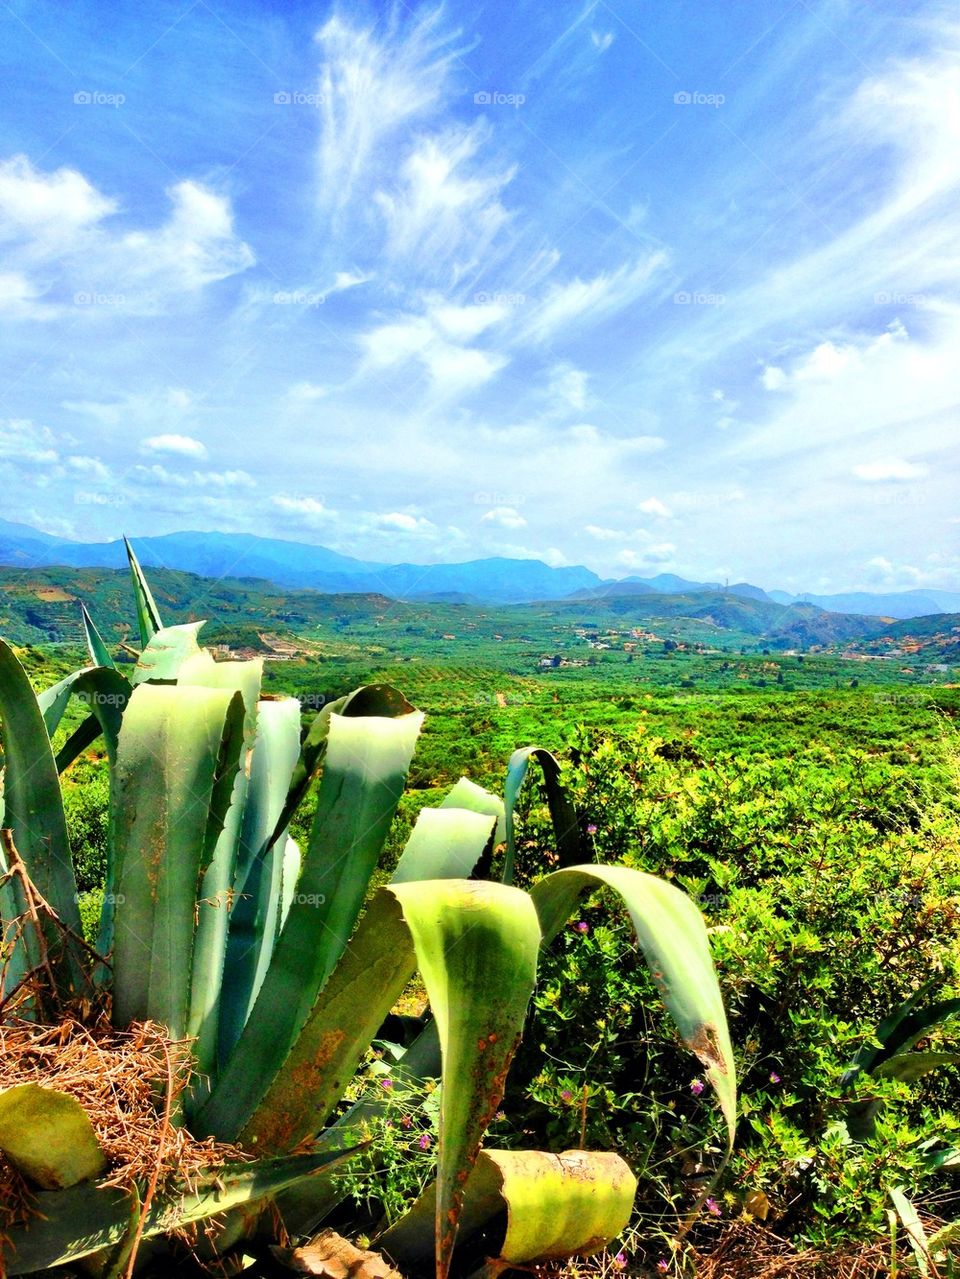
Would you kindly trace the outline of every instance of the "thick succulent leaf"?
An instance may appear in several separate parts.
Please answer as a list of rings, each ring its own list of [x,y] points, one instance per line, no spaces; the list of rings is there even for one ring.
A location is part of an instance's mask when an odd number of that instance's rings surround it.
[[[37,699],[48,735],[52,739],[60,723],[69,703],[76,681],[95,668],[85,667],[71,673],[55,684],[37,694]]]
[[[92,619],[85,605],[80,603],[85,640],[92,664],[97,667],[114,668],[115,664],[109,650]]]
[[[545,749],[531,746],[515,750],[509,761],[504,793],[506,850],[502,882],[513,883],[516,850],[515,845],[514,814],[519,791],[526,776],[531,760],[540,765],[544,779],[549,809],[557,843],[558,863],[561,868],[583,863],[589,856],[591,850],[583,845],[575,809],[560,781],[560,765],[554,756]]]
[[[325,986],[292,1050],[241,1136],[271,1153],[290,1148],[318,1131],[341,1097],[344,1084],[417,967],[415,939],[405,917],[385,889],[374,898],[329,982]],[[451,809],[422,811],[395,873],[393,884],[423,880],[428,869],[435,879],[457,880],[470,873],[483,853],[493,827],[493,817]],[[438,910],[445,896],[437,890]],[[302,1104],[306,1092],[311,1105]]]
[[[414,939],[418,964],[437,1024],[443,1058],[435,1226],[437,1279],[446,1279],[455,1242],[465,1179],[477,1156],[482,1137],[503,1096],[507,1072],[518,1042],[535,981],[540,929],[532,901],[528,895],[500,884],[452,880],[406,883],[392,887]]]
[[[302,866],[302,855],[298,843],[291,837],[287,837],[284,847],[281,878],[279,927],[281,932],[287,921],[299,879]]]
[[[106,1249],[122,1240],[130,1225],[130,1198],[121,1191],[99,1189],[87,1182],[65,1190],[39,1193],[34,1201],[41,1218],[6,1230],[2,1258],[8,1275],[17,1276],[45,1270]],[[356,1150],[350,1149],[231,1165],[219,1170],[215,1177],[179,1194],[159,1197],[150,1207],[143,1234],[146,1239],[266,1199],[325,1168],[352,1157]]]
[[[925,1278],[930,1275],[930,1252],[925,1230],[915,1206],[898,1188],[889,1188],[888,1194],[905,1229],[916,1260],[919,1274]]]
[[[442,806],[421,810],[392,877],[393,883],[442,878],[469,878],[494,833],[495,814]]]
[[[461,777],[455,784],[441,802],[440,808],[460,808],[483,814],[488,814],[497,818],[497,824],[494,838],[496,843],[502,843],[506,838],[506,817],[504,801],[499,797],[479,786],[466,777]]]
[[[4,751],[4,824],[12,829],[14,842],[36,887],[66,925],[79,934],[80,924],[76,885],[56,767],[49,738],[38,702],[26,673],[10,647],[0,639],[0,714]],[[79,968],[71,961],[70,978],[80,981]],[[18,914],[24,907],[17,890]],[[51,933],[51,939],[56,945],[61,940]]]
[[[925,994],[933,987],[934,983],[927,983],[878,1026],[875,1036],[881,1046],[866,1044],[856,1055],[840,1081],[845,1085],[850,1083],[863,1071],[871,1073],[887,1059],[907,1051],[932,1030],[960,1014],[960,997],[918,1007]]]
[[[464,1241],[506,1210],[506,1230],[497,1260],[519,1266],[594,1253],[619,1236],[629,1221],[638,1182],[626,1163],[616,1153],[573,1151],[556,1154],[537,1151],[507,1151],[483,1149],[464,1187],[464,1203],[459,1235]],[[433,1252],[433,1218],[436,1188],[431,1184],[408,1213],[377,1241],[377,1246],[406,1266],[424,1267]]]
[[[397,718],[331,716],[325,763],[310,840],[290,909],[258,996],[214,1094],[197,1119],[216,1134],[236,1133],[236,1122],[246,1120],[287,1055],[309,1015],[317,995],[343,951],[356,920],[400,796],[423,716],[414,712]]]
[[[114,952],[114,1021],[122,1026],[134,1019],[154,1019],[166,1025],[175,1039],[186,1033],[198,884],[206,866],[215,819],[214,798],[225,767],[224,741],[236,741],[236,727],[243,714],[242,698],[226,690],[143,684],[130,697],[120,734],[114,789],[116,800],[114,832],[117,871]]]
[[[62,1189],[99,1175],[106,1165],[106,1160],[88,1115],[79,1102],[69,1094],[33,1083],[25,1083],[0,1092],[0,1152],[33,1184],[47,1190]]]
[[[286,840],[264,849],[274,829],[288,791],[291,774],[299,756],[300,703],[292,698],[259,701],[256,735],[241,826],[234,884],[234,899],[230,915],[224,978],[220,999],[220,1056],[223,1061],[234,1047],[264,979],[280,927],[283,866]]]
[[[58,774],[62,774],[76,759],[98,739],[102,730],[99,722],[95,716],[91,715],[82,721],[62,746],[56,756],[55,762]]]
[[[878,1064],[870,1073],[877,1078],[892,1078],[905,1082],[913,1082],[930,1072],[941,1067],[952,1065],[960,1062],[960,1054],[943,1052],[930,1051],[902,1053],[886,1059]]]
[[[410,714],[415,709],[398,690],[389,685],[369,685],[362,687],[343,697],[328,703],[316,714],[303,737],[300,756],[291,778],[288,794],[276,826],[271,842],[278,842],[305,795],[311,782],[318,774],[326,752],[332,716],[380,716],[396,718]]]
[[[707,931],[701,914],[689,897],[665,880],[622,866],[580,866],[554,872],[538,882],[530,892],[540,918],[545,942],[552,938],[569,918],[583,891],[604,887],[617,891],[627,909],[656,986],[687,1047],[700,1059],[719,1100],[727,1124],[728,1150],[732,1148],[736,1118],[736,1087],[735,1064],[720,989],[711,956]]]
[[[189,659],[200,656],[202,651],[197,642],[197,635],[204,622],[193,622],[159,629],[146,642],[134,668],[131,683],[138,684],[148,681],[173,681],[178,679],[181,668]]]
[[[220,998],[223,979],[229,924],[235,886],[239,844],[257,727],[258,704],[262,679],[262,660],[215,662],[208,652],[202,652],[183,661],[178,673],[178,686],[216,688],[242,697],[242,714],[234,724],[234,736],[224,740],[211,807],[211,831],[215,836],[198,895],[188,1035],[196,1040],[194,1050],[198,1074],[206,1079],[215,1072],[219,1039]]]
[[[129,563],[135,598],[141,644],[145,648],[153,636],[163,628],[159,613],[148,584],[131,545],[125,536],[124,543]]]
[[[83,673],[75,681],[73,690],[79,699],[91,708],[91,718],[103,736],[110,765],[115,763],[123,712],[132,693],[132,686],[125,676],[114,668],[98,667]]]

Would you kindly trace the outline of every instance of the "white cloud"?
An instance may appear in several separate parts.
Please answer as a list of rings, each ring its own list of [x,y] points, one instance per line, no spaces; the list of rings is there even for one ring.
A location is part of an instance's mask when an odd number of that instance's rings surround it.
[[[589,376],[587,372],[567,364],[561,364],[554,367],[551,371],[549,394],[557,403],[558,407],[565,410],[570,409],[581,411],[587,407],[587,387]]]
[[[454,128],[437,135],[422,137],[403,163],[396,186],[391,190],[379,190],[374,197],[387,225],[387,252],[392,258],[407,260],[432,275],[445,275],[455,282],[487,261],[491,245],[511,217],[498,198],[506,185],[514,178],[515,169],[483,174],[473,165],[478,149],[490,130],[482,120],[469,128]]]
[[[291,386],[287,392],[288,398],[296,402],[312,402],[326,397],[329,393],[329,388],[307,381],[302,381]]]
[[[192,437],[180,434],[173,433],[158,435],[146,438],[141,442],[141,452],[166,454],[194,458],[204,458],[208,455],[206,448],[202,442]]]
[[[624,309],[652,290],[655,278],[666,264],[668,255],[658,249],[631,264],[627,262],[614,270],[584,280],[578,277],[564,284],[556,284],[549,287],[543,300],[525,315],[522,325],[522,335],[531,342],[545,342],[576,320],[579,328],[586,324],[593,324]]]
[[[19,156],[0,164],[0,239],[7,240],[7,270],[0,285],[0,307],[24,318],[47,318],[68,313],[102,320],[121,311],[138,314],[156,313],[174,294],[190,292],[248,268],[255,260],[252,250],[235,233],[229,199],[193,180],[178,181],[166,191],[172,206],[168,219],[155,229],[118,230],[112,226],[120,216],[118,203],[101,193],[80,172],[65,167],[48,173],[35,168],[27,157]],[[41,307],[36,300],[49,292],[52,298]]]
[[[781,388],[787,384],[788,378],[784,370],[778,366],[766,366],[763,371],[761,378],[764,387],[769,390],[776,390]]]
[[[336,512],[327,507],[322,501],[313,497],[295,497],[283,494],[274,494],[270,500],[272,505],[283,514],[295,518],[297,522],[309,525],[328,522],[336,518]]]
[[[434,323],[433,313],[422,316],[407,316],[397,322],[381,325],[361,336],[366,363],[375,368],[399,367],[414,359],[425,369],[435,390],[442,395],[453,395],[474,389],[492,378],[507,362],[506,356],[456,344],[447,340],[439,330],[441,321]],[[450,309],[446,309],[445,320],[450,325]]]
[[[405,28],[400,28],[398,8],[385,15],[380,33],[355,25],[338,15],[329,19],[316,35],[323,57],[320,79],[322,130],[319,157],[320,200],[327,206],[343,210],[354,196],[355,188],[376,173],[417,121],[432,115],[446,96],[451,68],[459,52],[439,30],[440,12],[424,12]]]
[[[653,496],[642,501],[638,505],[638,509],[643,513],[656,516],[663,518],[671,518],[672,513],[668,507],[661,501]]]
[[[241,470],[218,472],[211,471],[173,472],[160,464],[154,464],[150,466],[136,465],[132,471],[132,479],[143,484],[179,488],[202,488],[206,487],[223,490],[238,488],[248,489],[256,486],[256,481],[248,472]]]
[[[508,529],[515,529],[527,526],[527,520],[512,507],[502,506],[489,510],[481,517],[481,521],[500,527]]]
[[[402,512],[391,512],[375,516],[374,522],[377,527],[381,529],[406,533],[425,534],[433,534],[436,530],[436,526],[430,521],[422,517]]]
[[[67,460],[68,466],[73,470],[90,476],[95,479],[103,481],[108,479],[110,474],[109,469],[98,459],[83,455],[72,455]]]
[[[50,429],[26,419],[7,419],[0,427],[0,460],[31,463],[52,463],[58,461],[59,456],[53,434]]]
[[[894,458],[864,463],[854,466],[853,473],[860,479],[871,483],[894,481],[906,481],[923,478],[928,474],[928,469],[925,465]]]
[[[24,235],[55,252],[67,251],[75,245],[79,233],[93,226],[117,210],[117,203],[96,190],[84,176],[76,170],[65,167],[46,175],[34,168],[28,157],[21,154],[0,163],[0,238],[11,239]]]

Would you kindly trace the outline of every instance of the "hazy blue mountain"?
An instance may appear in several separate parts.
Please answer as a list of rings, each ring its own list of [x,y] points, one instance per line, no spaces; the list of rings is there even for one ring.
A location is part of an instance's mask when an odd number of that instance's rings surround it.
[[[289,589],[313,589],[328,593],[377,593],[395,598],[469,600],[499,603],[654,595],[713,596],[701,606],[716,610],[735,599],[782,605],[809,604],[832,613],[901,619],[960,611],[960,593],[930,589],[883,593],[855,592],[826,595],[766,591],[749,583],[695,582],[670,573],[605,580],[583,566],[553,568],[539,560],[488,558],[457,564],[390,564],[361,560],[320,546],[247,534],[184,531],[165,535],[133,538],[140,561],[149,569],[163,568],[213,577],[261,579]],[[61,539],[23,524],[0,519],[0,564],[26,569],[54,566],[115,569],[125,567],[126,559],[122,541],[87,543]]]
[[[960,593],[933,589],[914,589],[909,591],[880,593],[866,592],[852,592],[823,595],[808,593],[793,595],[778,591],[771,592],[769,597],[781,603],[808,602],[830,611],[906,619],[940,613],[960,613]]]
[[[553,568],[538,560],[490,558],[459,564],[420,565],[408,564],[385,564],[348,557],[325,547],[241,534],[183,532],[131,539],[142,564],[147,569],[165,568],[213,578],[256,578],[291,588],[311,588],[330,593],[374,593],[414,598],[451,592],[492,602],[507,603],[561,597],[580,587],[600,582],[599,576],[584,567]],[[100,543],[84,543],[57,539],[22,525],[4,523],[0,525],[0,564],[37,568],[54,566],[115,569],[127,565],[122,540]]]

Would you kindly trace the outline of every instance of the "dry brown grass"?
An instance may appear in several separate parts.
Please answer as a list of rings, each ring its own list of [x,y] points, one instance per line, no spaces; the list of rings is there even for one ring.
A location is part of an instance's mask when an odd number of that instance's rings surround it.
[[[117,1031],[103,1018],[92,1026],[70,1016],[52,1027],[15,1019],[0,1028],[0,1090],[29,1082],[70,1094],[85,1108],[108,1161],[108,1167],[98,1185],[126,1189],[151,1187],[154,1193],[172,1185],[191,1185],[226,1163],[246,1158],[239,1148],[209,1139],[197,1140],[185,1128],[164,1121],[165,1112],[176,1114],[177,1102],[188,1082],[191,1068],[190,1043],[171,1041],[160,1026],[153,1023],[135,1023],[126,1031]],[[0,1229],[30,1215],[30,1191],[19,1174],[0,1156]]]

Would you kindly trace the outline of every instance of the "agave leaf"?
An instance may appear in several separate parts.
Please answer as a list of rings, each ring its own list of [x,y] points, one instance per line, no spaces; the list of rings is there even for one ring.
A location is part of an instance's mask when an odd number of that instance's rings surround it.
[[[934,980],[924,984],[879,1024],[873,1037],[879,1042],[879,1048],[872,1043],[865,1044],[856,1054],[840,1082],[845,1086],[850,1084],[861,1071],[871,1072],[882,1062],[888,1058],[907,1051],[931,1030],[960,1013],[960,999],[951,999],[921,1007],[917,1006],[938,983]]]
[[[114,943],[114,1021],[121,1026],[136,1018],[161,1021],[176,1039],[186,1033],[197,892],[211,847],[215,795],[224,770],[224,741],[235,741],[236,725],[243,714],[242,697],[226,690],[143,684],[130,697],[120,733],[115,782],[116,933]]]
[[[253,750],[238,849],[233,906],[230,914],[224,979],[220,996],[220,1058],[224,1061],[236,1043],[265,976],[280,927],[285,841],[263,850],[278,820],[289,786],[290,776],[299,756],[299,702],[291,698],[259,701],[255,746]]]
[[[79,699],[91,707],[91,718],[104,738],[110,765],[115,764],[120,729],[124,710],[132,692],[132,685],[117,669],[98,667],[80,674],[75,682],[73,690]]]
[[[10,647],[0,639],[0,720],[3,729],[4,759],[4,824],[12,830],[15,844],[38,891],[54,909],[62,922],[79,934],[80,928],[77,890],[56,767],[48,735],[37,699],[26,673]],[[83,977],[74,956],[68,962],[67,977],[78,986]],[[27,932],[23,934],[33,968],[39,957],[35,940]],[[24,908],[20,891],[14,887],[18,915]],[[48,940],[57,948],[62,941],[52,929]]]
[[[80,603],[86,645],[93,665],[111,669],[115,668],[115,663],[108,649],[84,604]]]
[[[93,669],[92,667],[85,667],[71,673],[55,684],[37,694],[37,699],[48,735],[52,739],[68,706],[75,682]]]
[[[397,718],[331,716],[325,766],[319,790],[316,814],[295,895],[262,985],[239,1040],[210,1099],[196,1121],[215,1134],[236,1133],[238,1123],[246,1120],[294,1043],[322,987],[341,954],[354,925],[402,789],[422,719],[418,712]]]
[[[550,752],[542,748],[530,746],[516,750],[509,761],[504,793],[506,850],[502,881],[508,884],[513,882],[515,863],[515,842],[514,815],[518,794],[532,760],[540,765],[545,783],[548,805],[556,839],[560,868],[583,863],[590,856],[590,849],[583,846],[575,809],[560,782],[560,764]]]
[[[906,1082],[913,1082],[935,1069],[960,1062],[960,1053],[931,1052],[911,1052],[900,1054],[887,1058],[874,1067],[870,1074],[879,1078],[892,1078]]]
[[[291,837],[287,837],[284,847],[281,877],[279,928],[281,932],[286,924],[292,904],[302,867],[302,855],[298,843]]]
[[[662,879],[622,866],[582,866],[556,871],[538,882],[530,892],[540,918],[545,942],[554,936],[570,916],[582,892],[604,886],[616,891],[629,912],[637,938],[664,1003],[688,1048],[700,1059],[719,1100],[727,1124],[728,1150],[732,1149],[736,1119],[736,1087],[735,1064],[720,989],[712,961],[706,928],[699,910],[686,894]]]
[[[626,1163],[614,1153],[575,1151],[552,1154],[540,1151],[512,1151],[482,1149],[464,1187],[464,1204],[459,1237],[465,1241],[506,1209],[506,1231],[496,1262],[519,1266],[562,1260],[577,1254],[586,1255],[606,1246],[621,1233],[629,1221],[638,1182]],[[424,1267],[432,1255],[436,1186],[432,1183],[403,1218],[376,1241],[394,1259],[409,1266]]]
[[[424,808],[420,813],[390,882],[400,883],[418,880],[469,877],[493,835],[496,814],[442,806],[438,808]]]
[[[62,774],[80,755],[98,739],[102,730],[99,722],[95,716],[91,715],[85,718],[62,746],[57,754],[55,762],[58,774]]]
[[[157,629],[146,642],[132,674],[132,684],[138,684],[148,681],[172,681],[178,679],[181,668],[189,659],[199,657],[203,654],[197,642],[197,636],[204,623],[194,622]]]
[[[497,823],[494,839],[496,843],[502,843],[506,838],[506,818],[504,801],[499,797],[479,786],[466,777],[461,777],[445,796],[440,805],[441,808],[460,808],[483,814],[488,814],[497,818]]]
[[[220,1001],[240,837],[257,726],[257,709],[262,679],[262,660],[215,662],[207,651],[185,659],[178,671],[178,686],[216,688],[242,697],[241,713],[233,723],[234,734],[223,739],[212,801],[210,833],[214,838],[198,896],[188,1035],[196,1040],[194,1051],[198,1075],[209,1077],[215,1073],[219,1035]]]
[[[27,1082],[0,1092],[0,1149],[12,1165],[34,1184],[48,1190],[65,1188],[99,1175],[107,1162],[87,1113],[75,1098],[63,1092]]]
[[[930,1250],[925,1231],[915,1206],[899,1189],[890,1187],[887,1192],[905,1229],[917,1263],[919,1274],[925,1279],[930,1275]]]
[[[86,1182],[67,1189],[37,1194],[34,1203],[42,1219],[6,1229],[0,1259],[10,1277],[51,1269],[110,1247],[122,1239],[130,1226],[130,1197],[118,1190],[100,1189]],[[143,1233],[144,1239],[261,1201],[319,1171],[353,1156],[355,1148],[229,1165],[191,1189],[157,1198],[150,1208]]]
[[[128,538],[123,538],[128,559],[134,590],[141,644],[145,648],[153,636],[163,628],[159,613],[148,584]]]
[[[326,752],[332,716],[381,716],[396,718],[412,713],[414,709],[402,694],[390,685],[366,685],[341,698],[326,704],[314,717],[303,738],[299,760],[293,772],[287,797],[270,842],[278,841],[304,797],[311,782],[318,774]]]
[[[447,1279],[463,1197],[463,1183],[475,1160],[484,1133],[503,1096],[507,1072],[518,1042],[535,981],[541,929],[530,896],[504,885],[454,880],[400,884],[393,887],[415,942],[417,961],[437,1024],[443,1058],[435,1227],[437,1279]]]

